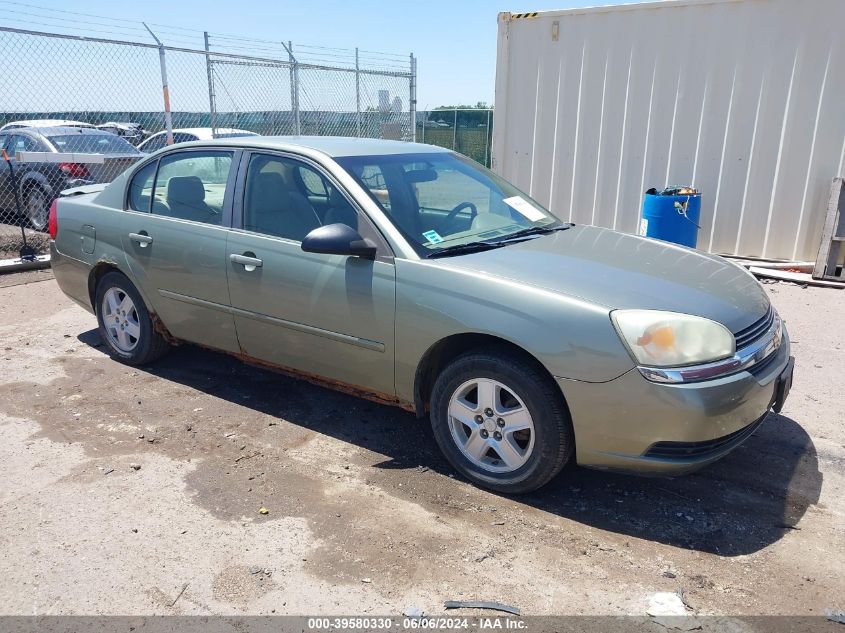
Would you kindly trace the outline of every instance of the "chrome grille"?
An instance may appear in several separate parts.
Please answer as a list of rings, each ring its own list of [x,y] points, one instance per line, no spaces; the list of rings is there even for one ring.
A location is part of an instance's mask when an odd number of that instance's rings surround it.
[[[739,350],[754,342],[764,334],[771,326],[774,320],[774,310],[770,304],[765,315],[751,325],[739,331],[734,334],[736,342],[736,349]]]

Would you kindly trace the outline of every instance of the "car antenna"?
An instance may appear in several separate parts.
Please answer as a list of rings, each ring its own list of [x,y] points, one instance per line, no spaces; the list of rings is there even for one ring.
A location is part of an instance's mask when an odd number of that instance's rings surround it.
[[[21,206],[20,197],[20,193],[17,185],[16,176],[10,156],[4,148],[2,151],[2,158],[7,163],[9,170],[11,183],[14,193],[16,211],[21,223],[20,223],[22,238],[22,245],[19,252],[21,262],[32,262],[36,260],[36,255],[34,249],[28,244],[24,226],[24,221]]]

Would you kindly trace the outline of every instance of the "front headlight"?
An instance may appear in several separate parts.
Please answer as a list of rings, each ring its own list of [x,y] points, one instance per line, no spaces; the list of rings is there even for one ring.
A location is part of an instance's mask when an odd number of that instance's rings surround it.
[[[735,340],[733,335],[724,325],[708,319],[687,314],[650,310],[616,310],[611,313],[611,318],[617,331],[636,361],[641,365],[655,367],[668,367],[710,362],[732,356],[735,352]]]

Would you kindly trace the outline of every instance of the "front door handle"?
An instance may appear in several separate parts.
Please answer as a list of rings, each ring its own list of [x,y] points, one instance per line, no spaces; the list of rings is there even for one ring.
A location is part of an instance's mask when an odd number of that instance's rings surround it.
[[[258,268],[263,266],[263,261],[260,259],[250,255],[230,254],[229,258],[231,262],[243,265],[246,272],[251,272]]]
[[[129,238],[133,241],[137,242],[142,249],[153,243],[153,238],[145,233],[129,233]]]

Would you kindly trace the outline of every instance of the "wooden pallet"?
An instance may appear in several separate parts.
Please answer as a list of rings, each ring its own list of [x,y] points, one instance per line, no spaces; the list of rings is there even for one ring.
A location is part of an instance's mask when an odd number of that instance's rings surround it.
[[[843,184],[845,180],[841,177],[836,177],[832,182],[827,214],[818,255],[813,273],[813,278],[834,281],[845,281],[845,188]]]

